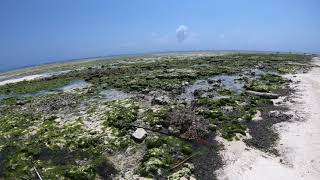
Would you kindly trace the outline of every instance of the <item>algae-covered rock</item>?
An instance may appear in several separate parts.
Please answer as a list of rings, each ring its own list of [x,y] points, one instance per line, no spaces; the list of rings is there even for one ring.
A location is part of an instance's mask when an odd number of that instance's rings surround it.
[[[193,177],[192,173],[194,170],[194,165],[189,163],[185,163],[182,168],[178,171],[174,173],[169,176],[168,177],[169,180],[174,180],[189,179],[191,177]]]
[[[149,149],[152,148],[160,147],[163,143],[162,139],[158,136],[151,136],[147,137],[145,142],[148,149],[149,147]]]
[[[135,121],[137,118],[138,111],[138,107],[132,100],[128,99],[124,100],[119,100],[107,103],[105,104],[111,109],[106,112],[105,118],[104,125],[108,126],[112,126],[121,129],[125,129],[130,127],[131,123]]]

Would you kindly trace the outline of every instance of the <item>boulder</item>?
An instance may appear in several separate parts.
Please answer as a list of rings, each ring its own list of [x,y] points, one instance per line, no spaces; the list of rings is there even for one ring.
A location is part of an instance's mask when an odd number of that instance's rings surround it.
[[[147,132],[142,128],[137,128],[136,130],[132,135],[133,139],[139,142],[142,142],[145,138],[147,136]]]

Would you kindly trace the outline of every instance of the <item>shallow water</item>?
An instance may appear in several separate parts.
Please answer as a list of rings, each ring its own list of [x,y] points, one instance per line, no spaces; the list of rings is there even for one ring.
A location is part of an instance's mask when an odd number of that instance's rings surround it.
[[[59,89],[62,90],[64,92],[70,92],[78,90],[81,90],[87,88],[91,86],[91,84],[86,82],[82,80],[75,80],[77,81],[73,81],[69,84]]]
[[[226,89],[237,92],[242,92],[243,90],[244,84],[245,83],[239,80],[237,80],[241,77],[237,75],[219,75],[210,78],[208,79],[215,80],[221,80],[221,82]]]
[[[132,95],[115,89],[107,89],[109,90],[105,90],[100,93],[101,96],[102,94],[102,101],[105,102],[109,102],[111,101],[124,99],[132,97]]]
[[[205,80],[199,80],[197,81],[191,85],[187,87],[186,86],[185,92],[178,97],[178,99],[186,101],[188,103],[189,103],[195,99],[194,94],[195,91],[198,90],[209,90],[210,86],[210,84]]]

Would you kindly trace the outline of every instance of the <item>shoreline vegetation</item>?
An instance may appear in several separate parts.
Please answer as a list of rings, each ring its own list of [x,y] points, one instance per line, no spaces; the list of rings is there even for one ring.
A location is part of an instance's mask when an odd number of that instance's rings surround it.
[[[201,53],[179,54],[121,58],[117,60],[74,62],[70,64],[24,71],[22,74],[47,73],[47,71],[67,71],[18,82],[0,85],[0,178],[20,178],[31,179],[36,177],[35,168],[44,179],[137,179],[142,176],[157,179],[216,179],[218,170],[222,168],[224,163],[220,153],[224,147],[217,138],[232,142],[243,142],[249,147],[276,156],[280,155],[275,145],[279,139],[279,134],[273,128],[274,124],[289,121],[292,117],[286,113],[287,108],[273,102],[279,97],[288,97],[283,101],[290,101],[290,95],[295,92],[290,86],[292,82],[283,75],[308,72],[313,65],[309,62],[313,56],[304,54],[250,53],[216,53]]]

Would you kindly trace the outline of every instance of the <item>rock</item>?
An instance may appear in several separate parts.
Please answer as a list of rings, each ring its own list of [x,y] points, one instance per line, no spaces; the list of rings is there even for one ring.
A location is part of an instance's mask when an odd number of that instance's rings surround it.
[[[217,126],[214,124],[209,124],[209,129],[212,131],[216,131],[217,130]]]
[[[189,85],[189,82],[186,81],[182,83],[182,86],[186,86]]]
[[[252,91],[246,91],[247,94],[249,94],[257,96],[264,98],[271,99],[276,99],[280,96],[279,94],[269,93],[260,92]]]
[[[275,118],[279,117],[281,113],[278,111],[270,111],[268,115],[270,117],[274,117]]]
[[[195,91],[194,89],[193,95],[197,97],[201,96],[204,92],[202,92],[204,91],[200,89],[196,89]]]
[[[158,124],[156,125],[155,126],[155,130],[159,131],[162,130],[163,126]]]
[[[171,134],[175,135],[179,135],[180,134],[180,130],[171,126],[168,128],[168,132]]]
[[[142,128],[137,128],[136,130],[132,135],[132,136],[136,141],[141,142],[144,140],[147,135],[147,132]]]
[[[187,178],[183,176],[184,177],[182,177],[178,180],[188,180],[188,178]]]
[[[234,110],[235,109],[231,106],[223,106],[222,109],[223,113],[228,114],[232,113]]]
[[[28,103],[30,101],[26,100],[20,100],[16,102],[16,105],[24,105]]]
[[[144,88],[146,89],[142,90],[143,95],[144,94],[148,94],[150,91],[150,89],[148,88]]]
[[[262,115],[261,111],[258,110],[252,119],[253,121],[257,121],[262,120],[261,114]]]
[[[167,96],[165,95],[161,95],[163,96],[156,97],[152,100],[152,104],[156,104],[161,105],[169,104],[170,100],[171,99]]]
[[[210,79],[207,80],[209,84],[217,83],[217,81],[213,79],[208,78]]]

